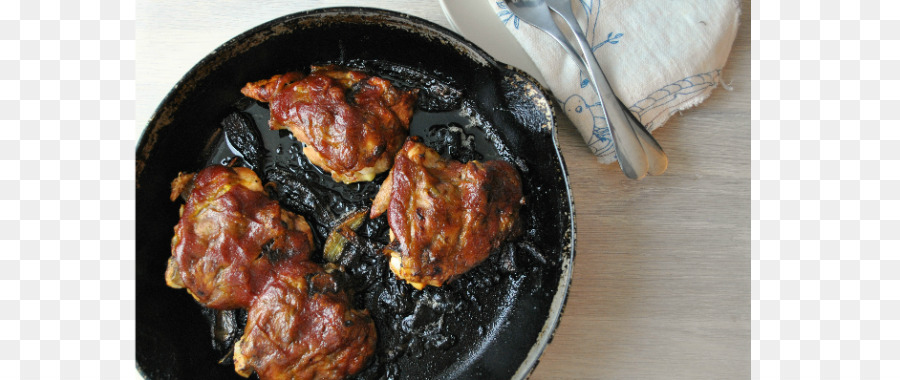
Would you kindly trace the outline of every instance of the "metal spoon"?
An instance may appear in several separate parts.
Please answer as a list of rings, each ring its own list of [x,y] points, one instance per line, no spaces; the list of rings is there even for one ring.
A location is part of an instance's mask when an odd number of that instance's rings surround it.
[[[592,49],[575,17],[570,0],[545,0],[551,11],[556,13],[567,23],[577,40],[582,52],[580,57],[584,64],[581,68],[584,72],[588,73],[595,86],[599,86],[598,90],[603,92],[605,99],[614,99],[615,105],[611,105],[610,116],[616,118],[615,122],[628,122],[637,135],[648,158],[650,175],[660,175],[667,169],[668,159],[662,148],[647,130],[614,94],[611,87],[593,53]]]

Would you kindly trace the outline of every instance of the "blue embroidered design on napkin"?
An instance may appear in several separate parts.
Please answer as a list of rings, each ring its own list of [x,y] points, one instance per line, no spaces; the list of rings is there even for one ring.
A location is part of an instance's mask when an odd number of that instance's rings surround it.
[[[514,27],[519,30],[520,19],[511,12],[507,7],[504,1],[497,1],[496,4],[500,10],[498,13],[498,15],[503,23],[506,24],[511,21],[513,21]]]

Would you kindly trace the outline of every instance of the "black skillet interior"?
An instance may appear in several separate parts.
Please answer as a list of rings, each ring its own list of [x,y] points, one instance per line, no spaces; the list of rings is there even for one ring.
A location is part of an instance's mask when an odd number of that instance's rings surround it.
[[[168,201],[169,183],[179,172],[195,171],[218,158],[223,143],[220,122],[243,102],[239,90],[245,83],[293,70],[307,71],[310,65],[331,62],[370,67],[384,64],[426,74],[435,81],[414,83],[421,88],[440,88],[437,83],[460,91],[464,113],[415,111],[412,133],[429,130],[427,125],[469,121],[479,137],[477,151],[511,161],[519,168],[528,204],[523,210],[524,236],[547,262],[518,259],[519,268],[512,272],[478,272],[479,276],[492,276],[482,291],[476,291],[463,308],[440,320],[451,340],[442,347],[410,344],[386,370],[383,360],[363,372],[364,377],[429,378],[504,378],[527,375],[556,325],[568,287],[574,244],[573,210],[564,165],[553,134],[553,112],[548,99],[532,78],[494,61],[481,50],[450,31],[421,19],[388,11],[360,8],[332,8],[292,14],[266,23],[231,40],[196,65],[169,94],[154,115],[140,141],[137,153],[137,363],[143,376],[154,379],[212,379],[239,378],[230,366],[217,364],[222,354],[212,348],[209,324],[200,307],[185,291],[166,288],[163,275],[170,252],[169,244],[178,216],[178,204]],[[400,326],[379,326],[380,341]],[[447,290],[429,290],[428,297],[443,297]],[[474,273],[458,284],[479,283]],[[262,125],[262,134],[278,134]]]

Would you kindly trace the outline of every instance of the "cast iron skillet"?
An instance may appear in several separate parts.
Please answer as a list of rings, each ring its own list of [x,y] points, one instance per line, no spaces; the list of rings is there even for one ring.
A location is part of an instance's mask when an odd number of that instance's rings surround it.
[[[532,243],[547,262],[521,261],[520,266],[533,266],[508,275],[495,277],[488,295],[477,299],[478,307],[462,311],[446,322],[455,335],[452,346],[398,357],[393,377],[419,379],[525,378],[536,365],[561,316],[571,278],[575,241],[574,210],[565,166],[556,139],[554,113],[548,96],[536,81],[523,72],[496,61],[463,37],[428,21],[400,13],[368,8],[327,8],[288,15],[256,27],[219,47],[190,70],[161,103],[139,141],[136,158],[137,236],[137,336],[136,357],[139,371],[148,379],[216,379],[239,378],[230,366],[217,364],[219,357],[210,344],[210,327],[199,306],[185,291],[167,288],[163,278],[179,205],[168,200],[170,181],[180,172],[196,171],[207,165],[223,143],[220,123],[242,99],[239,89],[247,82],[325,62],[384,62],[428,75],[435,80],[460,92],[468,120],[487,136],[480,149],[497,152],[501,158],[514,163],[520,171],[528,203],[523,209],[524,239]],[[413,117],[435,125],[459,120],[446,113],[417,112]],[[366,377],[385,377],[383,373],[369,370]]]

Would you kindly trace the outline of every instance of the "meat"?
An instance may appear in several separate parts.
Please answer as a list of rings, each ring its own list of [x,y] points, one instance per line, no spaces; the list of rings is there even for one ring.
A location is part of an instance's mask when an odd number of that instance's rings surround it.
[[[409,124],[418,90],[402,91],[393,86],[388,80],[368,75],[359,71],[343,70],[332,66],[318,67],[314,66],[310,75],[293,72],[246,84],[241,91],[246,96],[270,105],[270,128],[274,130],[289,129],[298,140],[305,144],[303,152],[311,162],[331,174],[334,180],[346,183],[370,181],[379,173],[390,170],[393,157],[400,148],[408,134]]]
[[[386,212],[391,231],[391,242],[383,251],[390,256],[390,268],[398,276],[418,289],[428,285],[438,287],[482,262],[507,239],[519,234],[519,209],[524,203],[520,177],[513,166],[503,161],[470,161],[466,163],[445,159],[414,137],[407,141],[395,158],[393,167],[374,200],[370,217],[374,218]]]
[[[172,243],[172,253],[166,273],[166,283],[173,288],[186,288],[200,304],[216,309],[249,308],[249,317],[243,336],[234,346],[235,371],[246,377],[256,370],[261,379],[339,379],[359,371],[367,364],[375,350],[376,330],[367,311],[353,309],[349,298],[329,273],[308,259],[314,245],[311,231],[304,218],[281,208],[277,202],[269,198],[255,173],[247,168],[232,168],[216,165],[202,170],[196,174],[180,174],[172,183],[171,199],[186,198]]]
[[[307,262],[282,266],[252,305],[243,337],[235,346],[234,354],[235,370],[244,377],[248,376],[255,370],[261,379],[341,379],[364,368],[375,349],[376,335],[374,324],[367,311],[354,310],[350,306],[349,297],[339,289],[335,279],[315,263]]]
[[[286,262],[297,262],[307,260],[314,244],[310,228],[303,217],[281,208],[276,201],[269,199],[255,173],[247,168],[231,168],[216,165],[202,170],[195,175],[181,174],[173,183],[172,200],[180,194],[187,194],[172,242],[172,253],[166,273],[167,285],[176,288],[185,288],[199,303],[214,309],[248,308],[255,295],[268,279],[273,267]]]

